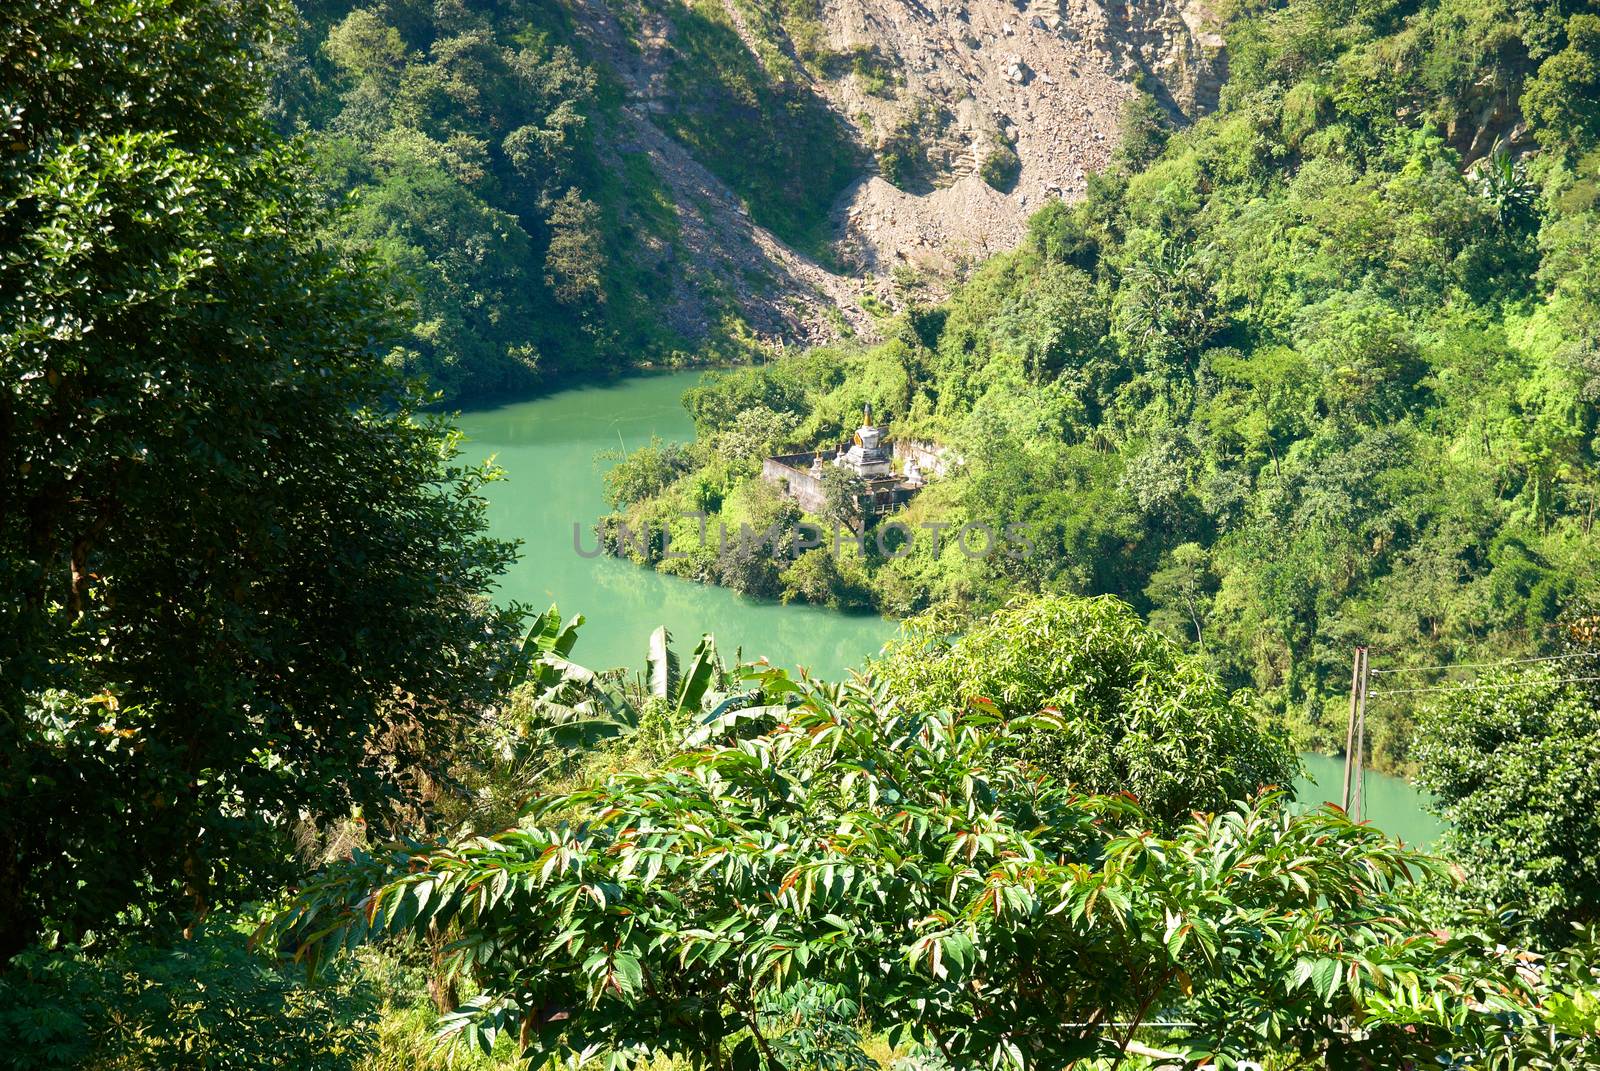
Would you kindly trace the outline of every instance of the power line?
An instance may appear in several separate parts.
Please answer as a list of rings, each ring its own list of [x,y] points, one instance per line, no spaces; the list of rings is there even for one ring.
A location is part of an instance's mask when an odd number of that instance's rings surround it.
[[[1368,694],[1387,696],[1434,692],[1450,692],[1479,689],[1490,690],[1531,686],[1600,681],[1600,675],[1562,678],[1551,680],[1535,680],[1488,684],[1471,682],[1453,685],[1422,687],[1386,690],[1373,690]]]
[[[1478,663],[1435,665],[1431,666],[1376,668],[1369,671],[1373,674],[1387,674],[1413,672],[1445,671],[1455,669],[1472,669],[1491,668],[1579,658],[1600,658],[1600,652],[1578,652],[1566,654]]]

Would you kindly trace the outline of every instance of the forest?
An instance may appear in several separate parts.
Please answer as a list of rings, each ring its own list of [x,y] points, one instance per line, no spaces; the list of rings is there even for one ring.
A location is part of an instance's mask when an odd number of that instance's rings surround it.
[[[1591,14],[1445,1],[1419,4],[1292,3],[1229,21],[1230,76],[1218,112],[1177,131],[1149,98],[1128,107],[1117,161],[1075,206],[1056,201],[1034,215],[1023,247],[978,266],[944,304],[911,308],[886,324],[882,345],[839,344],[710,377],[686,399],[699,433],[693,446],[643,448],[610,475],[612,550],[667,571],[756,595],[949,622],[1030,591],[1119,596],[1286,720],[1303,747],[1332,752],[1342,746],[1353,646],[1368,643],[1392,670],[1549,652],[1566,609],[1581,613],[1595,598],[1600,384],[1600,140],[1600,26]],[[784,546],[803,522],[861,529],[844,486],[822,516],[809,517],[760,478],[762,457],[846,440],[868,404],[895,437],[941,445],[963,463],[895,518],[914,533],[931,524],[1029,532],[1034,553],[969,553],[954,541],[882,539],[756,557],[694,536],[698,524],[781,532]],[[1378,762],[1410,771],[1417,712],[1402,696],[1375,725]],[[669,531],[679,554],[614,538],[619,527]]]
[[[310,162],[305,178],[328,208],[323,238],[365,258],[391,280],[410,324],[389,353],[389,362],[453,404],[477,402],[643,367],[736,361],[747,358],[755,343],[717,282],[682,249],[681,220],[647,153],[598,135],[618,128],[626,90],[610,68],[580,56],[570,14],[556,4],[530,0],[491,4],[394,0],[364,7],[351,0],[302,0],[274,34],[266,112],[278,134],[301,137]],[[762,67],[725,26],[686,5],[666,4],[680,41],[667,81],[672,97],[667,128],[743,198],[753,219],[805,250],[821,252],[826,214],[858,153],[826,109]],[[702,293],[697,322],[680,323],[659,314],[684,272]]]
[[[906,615],[900,636],[842,681],[651,632],[637,674],[585,664],[582,615],[496,601],[519,550],[488,523],[495,463],[473,463],[440,401],[598,375],[631,331],[653,331],[650,288],[626,253],[652,188],[590,155],[585,119],[615,105],[556,9],[531,3],[289,7],[264,0],[15,0],[0,22],[0,1067],[123,1071],[587,1068],[936,1071],[1173,1068],[1588,1068],[1600,1061],[1600,616],[1594,605],[1595,394],[1600,381],[1600,15],[1584,4],[1279,4],[1229,12],[1230,75],[1218,113],[1184,129],[1135,104],[1117,160],[1080,204],[1044,208],[1021,248],[977,267],[944,303],[883,314],[885,343],[821,347],[711,375],[686,398],[700,436],[636,451],[606,477],[618,519],[693,509],[766,528],[805,519],[754,476],[767,451],[836,441],[868,402],[901,434],[959,446],[963,462],[910,507],[1040,526],[1044,557],[763,558],[749,553],[654,562],[751,592]],[[1406,846],[1337,807],[1290,799],[1300,747],[1328,743],[1334,685],[1356,635],[1429,680],[1433,661],[1493,661],[1472,687],[1438,691],[1378,726],[1377,753],[1413,770],[1451,828],[1437,847]],[[816,207],[771,187],[754,199],[799,241]],[[1466,113],[1506,115],[1504,138],[1462,144]],[[859,525],[847,487],[827,510]],[[791,151],[833,157],[825,136]]]

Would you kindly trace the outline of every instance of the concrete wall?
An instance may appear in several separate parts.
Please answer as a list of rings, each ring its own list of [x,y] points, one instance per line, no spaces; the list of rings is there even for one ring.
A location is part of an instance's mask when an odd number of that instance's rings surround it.
[[[762,477],[786,492],[808,513],[820,514],[826,501],[822,481],[811,476],[809,470],[813,454],[799,454],[764,459]],[[915,494],[915,490],[900,485],[898,476],[866,481],[866,491],[858,497],[858,504],[865,513],[872,516],[882,516],[904,505]],[[831,463],[824,454],[825,464]]]
[[[815,514],[821,512],[825,499],[821,481],[811,476],[809,470],[814,454],[806,453],[764,459],[762,477],[789,493],[805,511]]]
[[[952,468],[961,464],[964,460],[946,448],[932,443],[896,440],[893,445],[893,456],[903,464],[907,459],[915,459],[918,465],[925,476],[946,476]]]

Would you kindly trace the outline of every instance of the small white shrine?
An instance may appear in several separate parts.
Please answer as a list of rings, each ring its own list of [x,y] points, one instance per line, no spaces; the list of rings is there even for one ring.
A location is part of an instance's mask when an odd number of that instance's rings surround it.
[[[857,475],[865,479],[874,479],[892,476],[891,453],[884,444],[884,429],[872,423],[871,407],[869,402],[863,409],[863,423],[856,431],[849,449],[841,448],[834,460],[835,465],[852,469]]]

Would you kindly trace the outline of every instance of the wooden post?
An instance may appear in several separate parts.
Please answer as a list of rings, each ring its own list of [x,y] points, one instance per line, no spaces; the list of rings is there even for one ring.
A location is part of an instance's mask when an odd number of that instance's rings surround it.
[[[1354,766],[1353,807],[1350,816],[1354,821],[1361,821],[1364,816],[1364,764],[1365,742],[1365,715],[1370,677],[1368,649],[1361,647],[1361,674],[1355,727],[1356,745]]]
[[[1347,725],[1343,787],[1341,805],[1352,819],[1357,819],[1361,803],[1361,758],[1364,747],[1364,713],[1367,678],[1367,647],[1359,646],[1354,650],[1350,707]]]
[[[1351,758],[1355,745],[1355,734],[1356,712],[1361,674],[1361,648],[1357,647],[1353,654],[1352,679],[1345,746],[1343,780],[1340,804],[1348,813],[1351,801]]]
[[[1366,814],[1366,692],[1373,676],[1365,646],[1362,650],[1362,699],[1355,709],[1355,821],[1362,821]]]

